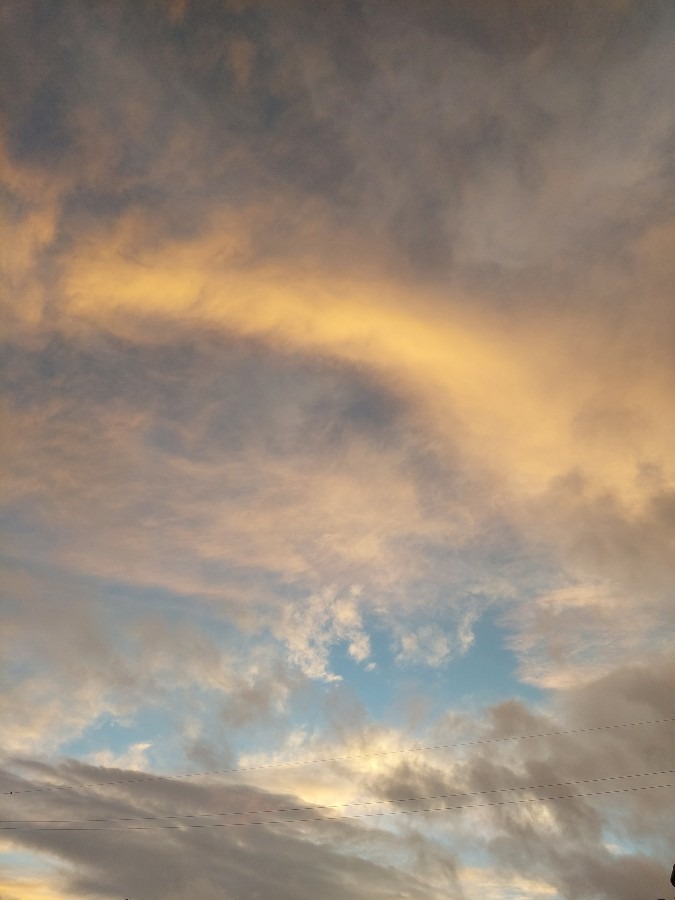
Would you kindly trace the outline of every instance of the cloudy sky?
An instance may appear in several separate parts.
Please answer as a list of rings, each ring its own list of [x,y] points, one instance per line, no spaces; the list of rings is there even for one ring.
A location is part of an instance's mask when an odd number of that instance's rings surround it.
[[[4,0],[0,6],[3,100],[0,186],[4,223],[2,591],[3,643],[1,900],[288,900],[394,898],[421,900],[636,900],[666,896],[675,847],[675,453],[675,6],[667,0],[327,0]]]

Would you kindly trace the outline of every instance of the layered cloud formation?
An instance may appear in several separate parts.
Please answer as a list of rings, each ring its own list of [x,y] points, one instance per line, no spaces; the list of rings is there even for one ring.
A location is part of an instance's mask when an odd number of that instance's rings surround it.
[[[664,894],[672,849],[672,758],[675,519],[672,97],[675,19],[670,3],[345,2],[11,2],[4,3],[2,189],[4,218],[3,591],[6,672],[3,801],[4,897],[370,897],[631,898]],[[121,819],[122,830],[146,817],[276,810],[312,806],[308,822],[213,828],[102,832],[15,830],[15,820]],[[457,804],[490,802],[513,786],[560,785],[547,795],[607,791],[617,786],[641,789],[581,798],[515,803],[425,814],[388,815],[402,798],[469,794]],[[226,779],[131,782],[105,788],[25,793],[41,786],[245,767]],[[407,752],[410,747],[467,743],[450,753]],[[574,735],[501,742],[501,737],[582,730]],[[287,767],[276,764],[336,757],[350,761]],[[592,733],[599,724],[660,722]]]

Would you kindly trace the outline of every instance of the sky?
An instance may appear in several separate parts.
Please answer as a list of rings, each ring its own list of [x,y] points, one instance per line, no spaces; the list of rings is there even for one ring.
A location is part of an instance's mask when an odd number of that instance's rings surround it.
[[[674,854],[675,716],[675,6],[666,0],[326,0],[61,0],[4,0],[0,5],[2,262],[2,599],[1,900],[340,900],[606,900],[667,897]]]

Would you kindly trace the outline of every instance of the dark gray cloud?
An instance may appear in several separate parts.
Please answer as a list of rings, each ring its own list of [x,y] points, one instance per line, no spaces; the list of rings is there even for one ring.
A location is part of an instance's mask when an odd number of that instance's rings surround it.
[[[56,333],[39,349],[6,344],[3,350],[3,381],[11,407],[24,411],[35,411],[57,402],[69,420],[84,420],[106,411],[111,404],[134,405],[142,415],[150,417],[155,430],[148,438],[160,452],[195,457],[225,456],[261,448],[274,455],[330,453],[354,437],[382,445],[404,430],[411,407],[405,395],[396,395],[387,384],[379,383],[374,373],[315,356],[274,352],[262,342],[209,334],[197,329],[190,335],[184,330],[159,346],[142,346],[106,335],[89,336],[84,340]]]
[[[483,847],[499,870],[542,879],[567,898],[628,898],[664,891],[664,864],[656,860],[667,858],[673,831],[669,816],[672,788],[531,804],[497,806],[486,810],[479,829],[474,819],[448,824],[456,846],[465,840]],[[393,798],[407,796],[445,797],[472,791],[497,791],[486,796],[437,802],[501,802],[520,798],[576,794],[673,782],[672,775],[658,775],[642,778],[563,785],[567,782],[659,771],[673,767],[670,748],[674,723],[668,724],[473,746],[425,760],[414,757],[366,780],[373,795]],[[571,690],[564,695],[565,721],[534,713],[513,700],[492,708],[473,736],[490,742],[517,734],[539,734],[572,727],[590,728],[606,722],[607,710],[627,721],[663,717],[663,701],[672,677],[670,661],[662,660],[649,668],[621,669],[583,691]],[[467,721],[454,716],[451,729],[439,729],[438,736],[457,736],[459,728],[466,727]],[[521,793],[501,790],[520,785],[560,785]],[[648,845],[658,847],[654,858],[628,849]]]
[[[5,797],[5,814],[31,818],[112,818],[204,812],[244,811],[243,815],[220,819],[239,823],[283,818],[289,824],[281,825],[142,831],[106,831],[95,835],[81,832],[10,832],[17,847],[54,855],[71,868],[63,873],[64,889],[77,896],[117,897],[121,892],[151,898],[199,898],[277,896],[281,898],[316,897],[319,891],[326,897],[428,897],[424,870],[414,875],[395,862],[396,839],[359,827],[356,823],[324,821],[321,811],[307,813],[318,821],[292,824],[301,814],[246,814],[246,810],[276,809],[298,805],[298,798],[263,792],[254,788],[175,783],[160,781],[120,785],[105,794],[67,791]],[[134,773],[90,767],[72,763],[57,770],[42,767],[41,776],[70,781],[134,778]],[[5,772],[2,781],[12,790],[29,790],[39,782],[14,777]],[[208,818],[188,820],[195,824],[210,822]]]
[[[202,231],[215,209],[238,210],[256,202],[270,211],[257,219],[253,236],[253,257],[301,255],[352,265],[360,252],[391,265],[408,264],[418,276],[503,277],[507,288],[514,272],[529,273],[540,288],[545,266],[563,282],[579,269],[622,254],[653,220],[665,213],[673,119],[667,113],[672,10],[668,3],[573,5],[534,3],[506,10],[499,4],[431,3],[417,4],[328,4],[188,5],[180,22],[150,4],[82,5],[8,4],[6,15],[17,36],[6,56],[7,82],[15,85],[5,121],[10,156],[33,166],[48,165],[66,180],[58,234],[66,240],[143,205],[160,234],[185,237]]]

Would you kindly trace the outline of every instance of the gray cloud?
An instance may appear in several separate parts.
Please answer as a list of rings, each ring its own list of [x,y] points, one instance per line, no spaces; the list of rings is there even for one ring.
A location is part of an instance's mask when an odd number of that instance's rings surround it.
[[[664,893],[666,865],[657,859],[667,859],[673,830],[668,811],[671,804],[670,789],[641,791],[596,798],[585,797],[548,803],[498,806],[484,811],[478,828],[475,818],[434,824],[436,829],[447,828],[455,846],[480,844],[499,870],[541,878],[565,897],[583,898],[600,897],[629,898],[645,893]],[[659,771],[672,765],[669,748],[673,724],[479,745],[423,761],[417,757],[392,765],[392,769],[367,779],[373,795],[390,797],[439,796],[468,791],[490,791],[510,786],[555,784],[631,773]],[[573,727],[592,727],[606,722],[607,710],[627,721],[663,716],[662,699],[670,681],[672,664],[663,660],[649,669],[623,669],[585,689],[568,691],[564,699],[565,720],[534,714],[518,702],[506,702],[489,710],[487,718],[471,736],[490,741],[518,734],[544,733]],[[673,782],[670,775],[582,784],[524,793],[501,792],[474,798],[469,802],[501,801],[536,796],[552,796]],[[454,716],[451,730],[440,728],[437,735],[457,737],[457,729],[469,724]],[[627,847],[649,845],[657,849],[654,857],[631,852]]]
[[[12,156],[69,172],[60,230],[64,239],[142,204],[152,215],[154,229],[185,236],[202,229],[217,206],[235,211],[253,202],[272,207],[272,215],[259,217],[254,230],[255,256],[294,254],[338,257],[352,265],[365,239],[372,253],[391,264],[403,256],[420,276],[429,269],[458,276],[502,272],[507,284],[512,270],[534,272],[541,283],[543,265],[564,279],[580,266],[615,256],[663,212],[673,120],[667,110],[672,19],[669,4],[597,4],[591,9],[544,3],[506,12],[496,4],[427,4],[422,8],[369,2],[356,9],[340,2],[320,11],[300,4],[261,4],[237,11],[222,6],[205,12],[194,5],[179,24],[150,13],[148,5],[124,4],[113,9],[63,4],[56,11],[38,3],[7,8],[25,51],[7,53],[8,79],[23,88],[9,93],[8,144]],[[249,46],[245,85],[232,63]]]
[[[337,681],[322,693],[338,646],[354,669],[368,665],[376,638],[385,635],[403,687],[405,663],[441,666],[469,645],[473,618],[489,607],[520,662],[520,678],[550,689],[539,709],[505,701],[476,723],[454,709],[430,726],[440,741],[526,732],[669,716],[672,703],[673,416],[672,5],[668,3],[398,2],[59,3],[9,1],[2,5],[2,200],[14,251],[1,259],[7,286],[4,554],[10,750],[47,753],[107,716],[116,721],[163,708],[187,758],[208,769],[236,761],[236,739],[255,744],[261,761],[336,741],[362,748],[379,739],[402,743]],[[453,824],[448,817],[366,829],[347,823],[207,832],[16,836],[22,847],[62,860],[65,895],[167,897],[341,896],[630,898],[663,892],[661,862],[673,846],[666,791],[495,810]],[[488,789],[506,782],[569,780],[670,766],[663,730],[644,729],[469,751],[453,764],[417,760],[368,772],[346,765],[332,769],[321,788],[343,797]],[[145,787],[134,794],[33,798],[36,814],[117,813],[213,802],[209,788]],[[276,803],[317,794],[317,783],[288,780],[293,789],[228,788],[227,802]],[[88,777],[93,768],[23,762],[32,777]],[[325,726],[303,731],[315,704]]]
[[[438,597],[437,575],[421,583],[425,558],[446,569],[440,549],[472,539],[473,527],[466,519],[468,477],[460,472],[453,452],[423,431],[411,431],[415,413],[405,393],[397,394],[365,372],[317,359],[296,359],[253,343],[203,338],[147,349],[100,337],[94,344],[56,338],[37,353],[9,346],[6,386],[16,430],[11,455],[15,516],[41,529],[58,565],[85,566],[97,577],[134,581],[220,598],[228,613],[246,619],[254,580],[261,614],[271,603],[280,578],[296,582],[303,596],[334,584],[337,594],[360,584],[366,602],[375,584],[404,597],[405,583],[414,578],[419,599]],[[22,537],[9,531],[7,548],[22,558]],[[285,525],[266,517],[267,510],[276,508]],[[475,578],[479,562],[461,577]],[[373,479],[371,466],[376,462],[380,477]],[[453,519],[463,524],[461,536]]]
[[[74,832],[11,832],[18,847],[54,854],[71,868],[63,872],[64,889],[78,896],[118,896],[120,891],[154,898],[213,897],[253,897],[272,893],[280,897],[315,897],[318,890],[328,897],[362,897],[429,896],[423,870],[415,875],[395,863],[396,839],[358,827],[355,823],[323,821],[319,811],[316,823],[292,823],[295,814],[283,815],[291,824],[284,826],[258,826],[166,831],[108,831],[97,835]],[[119,786],[106,796],[87,796],[79,791],[17,796],[23,817],[74,818],[134,816],[152,814],[173,814],[178,810],[197,812],[274,809],[297,805],[297,798],[262,792],[253,788],[173,783],[163,781]],[[42,775],[72,780],[133,777],[131,773],[90,768],[73,763],[58,770],[43,770]],[[3,774],[11,789],[29,790],[32,783]],[[242,815],[230,821],[261,820],[261,815]],[[6,799],[16,811],[17,802]]]

